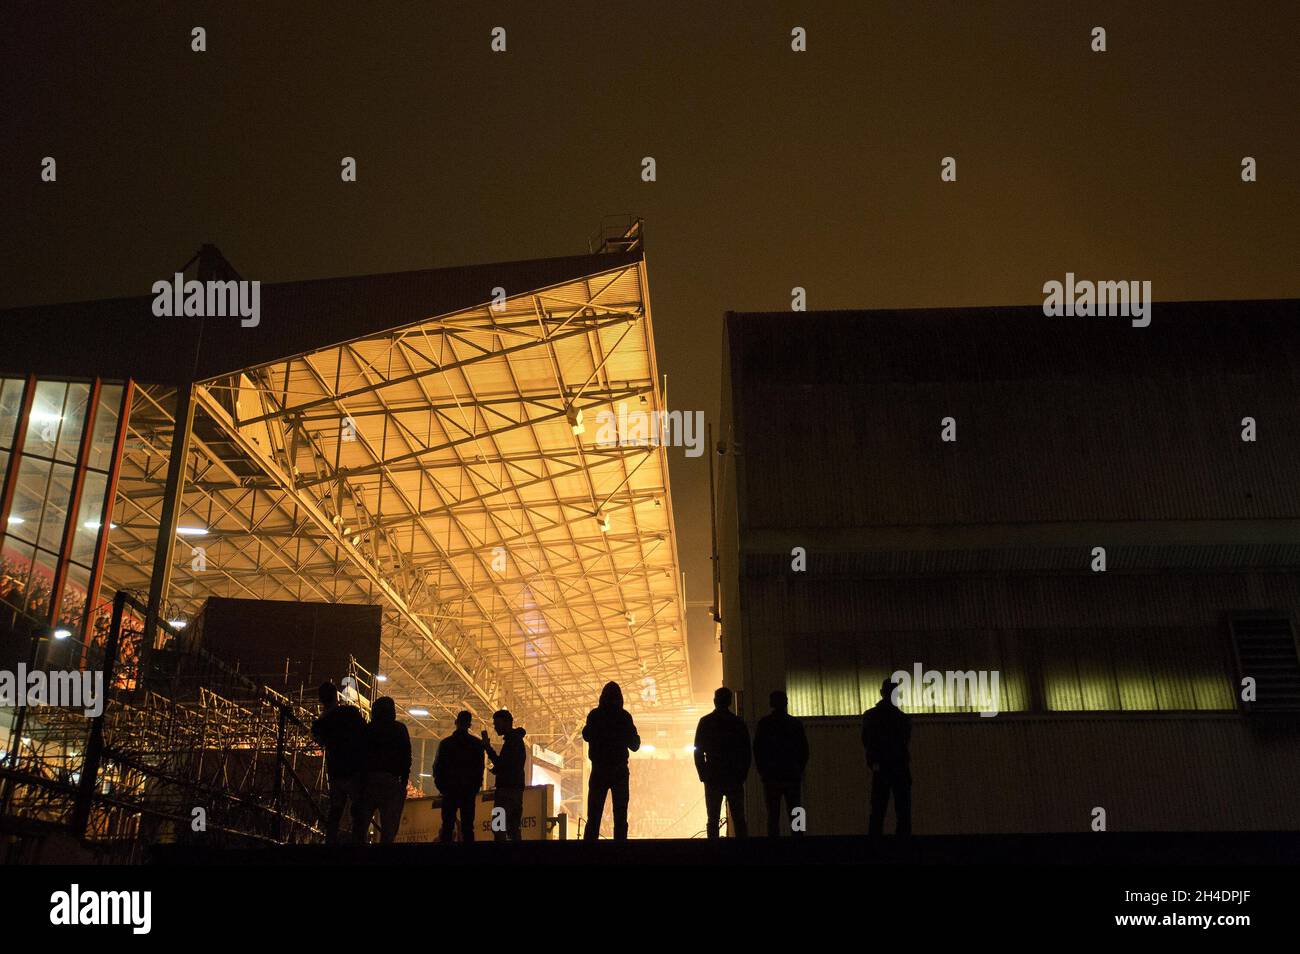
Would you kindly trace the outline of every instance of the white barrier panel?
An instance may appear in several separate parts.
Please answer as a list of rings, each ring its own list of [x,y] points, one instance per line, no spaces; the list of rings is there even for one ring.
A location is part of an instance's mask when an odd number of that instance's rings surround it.
[[[416,843],[437,841],[441,826],[441,797],[407,798],[396,839],[397,843]],[[550,784],[525,787],[521,820],[521,835],[524,840],[542,840],[546,838],[546,819],[554,815],[554,788]],[[478,793],[475,812],[476,840],[491,840],[495,837],[491,827],[495,796],[491,789]]]

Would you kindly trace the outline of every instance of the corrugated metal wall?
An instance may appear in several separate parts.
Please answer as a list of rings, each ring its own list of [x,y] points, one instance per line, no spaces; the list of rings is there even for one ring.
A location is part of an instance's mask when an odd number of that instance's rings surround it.
[[[745,470],[764,477],[750,482],[740,505],[745,528],[848,527],[1041,521],[1293,518],[1300,513],[1300,481],[1296,481],[1295,450],[1300,444],[1300,326],[1293,303],[1158,304],[1152,326],[1137,330],[1116,319],[1047,319],[1036,309],[850,313],[736,316],[732,338],[745,374],[735,413],[744,425]],[[1241,420],[1248,415],[1258,420],[1258,442],[1241,441]],[[957,442],[940,442],[941,420],[956,418]]]
[[[1152,575],[1049,575],[900,578],[791,577],[742,579],[748,629],[749,678],[755,706],[746,715],[757,718],[766,692],[783,687],[791,696],[792,712],[812,716],[853,715],[874,704],[881,680],[896,670],[911,671],[917,662],[926,670],[998,670],[1001,711],[1142,710],[1234,710],[1236,675],[1226,623],[1227,610],[1286,609],[1300,606],[1300,573],[1183,573]]]
[[[1239,715],[1191,716],[1000,717],[993,719],[942,717],[916,720],[913,737],[914,827],[917,834],[1088,831],[1094,806],[1105,808],[1109,831],[1300,830],[1300,744],[1294,732],[1273,733]],[[811,832],[822,834],[862,833],[867,828],[869,777],[860,742],[859,720],[818,719],[805,722],[813,755],[803,795]],[[761,811],[757,798],[749,799],[750,811]],[[891,813],[886,831],[894,827]]]
[[[837,832],[865,831],[865,773],[856,717],[876,701],[880,680],[895,669],[1001,670],[1000,715],[990,719],[918,714],[913,745],[918,780],[917,811],[933,823],[917,830],[952,832],[1082,830],[1079,799],[1102,807],[1131,827],[1149,829],[1287,828],[1300,824],[1300,809],[1282,795],[1300,780],[1300,730],[1283,723],[1272,736],[1235,711],[1236,675],[1226,623],[1228,611],[1300,607],[1300,572],[1182,572],[1151,574],[1006,574],[872,578],[849,575],[793,574],[740,578],[746,630],[743,711],[753,726],[772,688],[786,688],[795,716],[852,716],[816,720],[806,798]],[[749,797],[750,812],[763,811],[756,784]],[[1148,710],[1178,711],[1179,715],[1124,715]],[[1223,710],[1221,717],[1185,710]]]

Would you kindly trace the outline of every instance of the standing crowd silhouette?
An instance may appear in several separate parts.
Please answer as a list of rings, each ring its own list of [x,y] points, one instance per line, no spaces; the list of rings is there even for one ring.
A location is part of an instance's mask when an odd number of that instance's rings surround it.
[[[692,748],[696,771],[704,790],[707,838],[721,837],[723,801],[727,804],[733,837],[748,837],[744,787],[752,764],[761,780],[768,837],[779,837],[784,818],[795,836],[806,833],[802,780],[811,754],[802,721],[789,713],[787,693],[777,690],[769,694],[770,712],[758,721],[752,741],[745,721],[731,709],[734,693],[724,686],[714,692],[714,710],[699,719]],[[373,703],[368,724],[358,707],[340,701],[338,688],[328,682],[320,686],[321,715],[312,723],[312,733],[324,750],[329,797],[325,828],[326,844],[338,844],[341,820],[350,807],[353,842],[366,843],[377,815],[381,844],[391,844],[396,839],[406,798],[412,761],[411,741],[406,726],[397,720],[394,699],[382,696]],[[441,798],[440,842],[453,842],[458,827],[462,842],[475,841],[475,814],[486,766],[495,776],[495,806],[502,809],[503,828],[493,827],[496,840],[520,841],[525,787],[526,729],[515,726],[512,714],[504,708],[492,714],[493,729],[500,738],[500,749],[494,748],[487,730],[472,736],[473,715],[464,709],[456,715],[454,731],[439,743],[431,774]],[[591,762],[584,840],[598,840],[607,801],[611,803],[614,840],[628,839],[629,755],[641,749],[641,740],[617,682],[604,685],[597,706],[588,713],[582,732]],[[890,800],[894,803],[897,834],[911,834],[910,717],[895,705],[896,682],[884,680],[879,701],[862,715],[861,742],[872,777],[868,834],[881,836]]]

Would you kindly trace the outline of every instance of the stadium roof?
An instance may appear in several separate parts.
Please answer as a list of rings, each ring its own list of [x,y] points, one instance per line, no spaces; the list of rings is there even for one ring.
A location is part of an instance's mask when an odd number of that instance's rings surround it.
[[[170,594],[171,613],[195,614],[207,596],[381,603],[385,609],[382,667],[400,707],[426,707],[442,727],[442,712],[510,706],[542,734],[573,732],[607,680],[619,680],[629,695],[666,708],[690,703],[682,589],[663,446],[598,444],[597,415],[618,410],[663,411],[643,256],[638,249],[561,259],[266,286],[262,328],[240,329],[237,319],[210,319],[190,365],[190,322],[141,316],[142,298],[23,311],[50,335],[110,320],[155,353],[163,320],[181,336],[172,346],[195,375],[195,416]],[[147,588],[163,499],[174,390],[189,374],[154,374],[116,343],[114,352],[44,360],[46,369],[167,382],[139,389],[124,461],[106,582],[116,588]],[[206,569],[193,568],[190,547],[202,545]],[[129,330],[128,314],[153,331]]]
[[[641,261],[640,249],[544,259],[260,285],[261,318],[256,327],[243,328],[235,317],[160,317],[154,314],[155,295],[12,308],[0,311],[4,327],[13,331],[0,358],[0,372],[54,376],[85,375],[173,384],[205,379],[412,324],[432,315],[447,315],[491,301],[497,286],[514,295],[525,290],[551,288],[579,276]],[[187,279],[258,278],[254,275],[238,276],[216,248],[206,245],[180,269]],[[169,270],[157,279],[172,282],[175,272]]]

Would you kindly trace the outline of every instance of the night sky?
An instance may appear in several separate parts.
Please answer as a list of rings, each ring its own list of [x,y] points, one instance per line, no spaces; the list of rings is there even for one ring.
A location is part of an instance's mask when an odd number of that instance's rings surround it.
[[[205,242],[216,243],[244,277],[269,282],[578,254],[607,214],[643,216],[653,316],[673,406],[717,417],[722,317],[726,310],[788,310],[792,286],[806,287],[810,309],[1041,303],[1043,283],[1073,270],[1079,277],[1152,280],[1156,300],[1300,297],[1300,6],[1294,3],[805,3],[401,3],[303,4],[6,4],[0,11],[0,262],[0,307],[148,293]],[[670,453],[680,553],[687,576],[696,692],[711,691],[721,672],[706,608],[710,596],[707,461]],[[358,182],[340,182],[341,157],[357,158]],[[957,158],[957,182],[940,182],[940,159]],[[58,182],[40,181],[42,157],[57,158]],[[507,28],[507,53],[490,51],[492,27]],[[1241,182],[1242,157],[1258,160],[1258,182]],[[1092,27],[1107,28],[1107,53],[1090,50]],[[657,159],[657,182],[641,182],[641,157]],[[791,52],[790,30],[807,29],[808,52]],[[191,52],[191,28],[207,29],[207,52]]]

